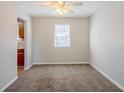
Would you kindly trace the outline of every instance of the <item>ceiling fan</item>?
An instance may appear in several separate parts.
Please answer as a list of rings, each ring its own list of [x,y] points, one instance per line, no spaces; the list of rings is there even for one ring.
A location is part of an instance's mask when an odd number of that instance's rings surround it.
[[[74,7],[84,6],[83,5],[83,3],[81,2],[72,2],[66,1],[62,1],[58,0],[60,1],[54,1],[41,3],[40,6],[40,7],[44,7],[53,8],[56,10],[52,13],[54,14],[58,14],[63,15],[65,13],[74,13]]]

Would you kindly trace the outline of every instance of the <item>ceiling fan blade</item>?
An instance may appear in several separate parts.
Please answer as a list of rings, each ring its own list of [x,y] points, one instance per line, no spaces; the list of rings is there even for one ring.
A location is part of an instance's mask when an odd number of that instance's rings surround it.
[[[72,2],[74,3],[69,3],[70,5],[75,7],[78,6],[83,6],[83,3],[79,3],[75,2],[77,3]]]
[[[40,3],[39,6],[42,7],[55,7],[56,6],[56,2],[54,1],[50,1],[52,2],[48,2]]]
[[[74,12],[73,8],[69,5],[65,5],[63,8],[64,12],[74,13]]]
[[[50,5],[52,6],[48,5],[50,6],[40,5],[40,7],[44,7],[51,8],[56,8],[56,6]]]
[[[58,10],[56,10],[52,12],[53,15],[60,16],[61,15],[62,17],[63,13],[61,14],[58,12],[56,11]]]
[[[74,13],[74,10],[72,9],[65,9],[64,12],[67,13]]]

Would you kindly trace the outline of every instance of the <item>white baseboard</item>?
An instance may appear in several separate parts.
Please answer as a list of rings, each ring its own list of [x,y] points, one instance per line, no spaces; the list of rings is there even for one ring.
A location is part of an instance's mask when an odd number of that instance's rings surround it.
[[[59,64],[89,64],[89,62],[61,62],[55,63],[57,62],[52,63],[50,62],[44,63],[46,62],[42,63],[44,62],[39,63],[41,62],[37,63],[35,62],[33,63],[29,66],[24,69],[24,70],[28,70],[29,69],[34,65],[50,65],[54,64],[52,65]]]
[[[14,78],[7,84],[2,88],[1,87],[0,92],[2,92],[6,89],[19,78],[17,76]]]
[[[31,68],[33,64],[32,64],[27,67],[23,69],[26,70],[27,70]]]
[[[47,63],[43,62],[39,63],[41,62],[36,63],[38,62],[34,62],[33,65],[50,65],[54,64],[52,65],[57,64],[89,64],[89,62],[52,62],[54,63],[50,62],[45,62]]]
[[[98,71],[109,80],[119,88],[123,91],[124,91],[124,87],[118,83],[106,74],[99,69],[92,63],[90,61],[90,65]]]

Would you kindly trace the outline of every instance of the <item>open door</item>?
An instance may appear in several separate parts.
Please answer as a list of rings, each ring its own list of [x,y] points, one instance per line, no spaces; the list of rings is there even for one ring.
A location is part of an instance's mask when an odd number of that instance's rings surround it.
[[[24,35],[25,37],[24,32],[25,26],[24,28],[25,24],[24,26],[24,21],[22,19],[18,18],[17,20],[18,26],[18,30],[17,35],[18,33],[17,38],[18,39],[17,46],[18,46],[17,50],[18,48],[17,53],[17,63],[18,71],[18,75],[21,75],[24,71],[24,62],[25,64],[24,59],[24,50],[25,52],[24,47]]]

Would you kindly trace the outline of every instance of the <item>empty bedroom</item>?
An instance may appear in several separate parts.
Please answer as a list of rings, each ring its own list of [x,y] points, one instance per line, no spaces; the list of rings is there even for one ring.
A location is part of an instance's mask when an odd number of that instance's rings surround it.
[[[120,92],[124,91],[124,27],[124,1],[65,1],[60,0],[56,1],[0,1],[0,64],[0,91],[7,92]]]

